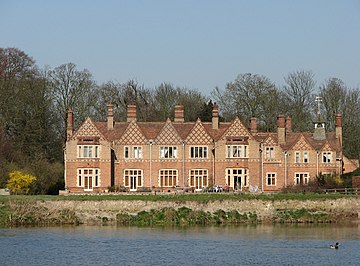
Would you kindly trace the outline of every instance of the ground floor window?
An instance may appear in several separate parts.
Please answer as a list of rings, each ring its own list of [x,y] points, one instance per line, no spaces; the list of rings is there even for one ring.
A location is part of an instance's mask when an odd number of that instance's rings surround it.
[[[276,186],[276,173],[267,173],[266,178],[266,182],[267,186]]]
[[[130,191],[136,191],[138,187],[141,187],[143,182],[143,170],[139,169],[125,169],[124,172],[124,185],[130,189]]]
[[[248,169],[240,168],[229,168],[227,169],[226,170],[226,184],[230,187],[236,190],[238,189],[242,191],[243,187],[248,187]]]
[[[308,184],[309,180],[309,173],[295,173],[295,183],[296,185],[303,184]]]
[[[178,175],[178,171],[174,169],[162,169],[160,170],[159,171],[159,186],[162,187],[175,187],[177,184]]]
[[[208,170],[204,169],[191,169],[189,172],[189,181],[190,187],[194,187],[195,189],[199,190],[203,188],[208,186]]]
[[[78,179],[77,183],[78,187],[82,187],[87,191],[92,191],[93,189],[93,187],[99,187],[100,185],[100,169],[96,168],[79,168],[78,171]]]

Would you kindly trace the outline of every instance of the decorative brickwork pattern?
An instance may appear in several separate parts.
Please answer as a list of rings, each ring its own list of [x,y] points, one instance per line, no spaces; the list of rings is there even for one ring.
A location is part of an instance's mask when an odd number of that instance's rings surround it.
[[[116,142],[116,144],[127,145],[134,145],[145,144],[148,142],[147,141],[136,122],[137,121],[132,120],[129,124],[124,133],[120,139],[120,140]]]
[[[324,151],[333,151],[333,150],[329,144],[329,143],[326,142],[324,146],[323,146],[321,150]]]
[[[236,118],[227,130],[223,134],[221,139],[225,140],[227,136],[240,136],[249,137],[249,139],[253,140],[253,137],[247,129],[242,123],[238,117],[236,117]]]
[[[90,118],[87,118],[85,122],[81,125],[77,132],[73,135],[72,139],[76,141],[77,137],[98,137],[102,140],[106,139],[104,137],[92,122]]]
[[[207,145],[213,143],[213,141],[206,131],[200,120],[198,119],[193,128],[186,139],[186,143],[190,145]]]
[[[301,135],[301,136],[295,144],[292,149],[295,150],[313,150],[313,147],[308,143],[303,135]]]
[[[266,138],[264,142],[264,145],[267,146],[276,146],[277,144],[276,140],[271,136],[270,136]]]
[[[174,145],[183,143],[181,138],[173,126],[171,122],[172,121],[168,119],[165,124],[164,126],[155,140],[155,143],[158,144],[163,144]]]

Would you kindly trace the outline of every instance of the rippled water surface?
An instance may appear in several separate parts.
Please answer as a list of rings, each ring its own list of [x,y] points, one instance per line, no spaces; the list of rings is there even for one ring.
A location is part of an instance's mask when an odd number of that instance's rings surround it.
[[[254,226],[220,227],[160,228],[112,227],[108,226],[98,227],[93,226],[0,229],[0,265],[312,265],[360,265],[360,226],[306,225],[282,225],[270,226],[258,225]],[[339,250],[330,249],[329,245],[340,241],[340,246]]]

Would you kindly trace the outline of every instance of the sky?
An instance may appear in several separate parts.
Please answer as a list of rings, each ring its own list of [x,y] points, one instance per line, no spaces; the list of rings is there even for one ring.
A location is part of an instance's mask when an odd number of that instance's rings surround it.
[[[350,88],[360,88],[360,0],[262,0],[89,0],[0,0],[0,48],[16,47],[32,57],[40,68],[48,67],[52,68],[71,62],[75,64],[79,70],[88,69],[92,74],[95,81],[99,84],[109,81],[124,83],[131,79],[148,88],[153,88],[164,82],[170,83],[175,86],[198,90],[209,96],[215,87],[225,88],[226,83],[233,82],[239,74],[250,73],[266,76],[278,86],[284,86],[284,77],[291,73],[302,70],[312,71],[319,87],[327,78],[336,77],[342,79]]]

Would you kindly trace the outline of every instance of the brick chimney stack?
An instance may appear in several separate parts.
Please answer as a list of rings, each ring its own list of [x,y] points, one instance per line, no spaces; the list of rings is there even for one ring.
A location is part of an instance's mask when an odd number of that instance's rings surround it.
[[[279,114],[279,115],[277,119],[277,127],[278,143],[281,144],[285,144],[285,119],[283,114]]]
[[[67,140],[69,140],[73,134],[74,130],[74,114],[71,108],[69,108],[67,114]]]
[[[110,103],[108,103],[107,106],[107,129],[109,130],[113,130],[114,126],[113,111],[113,105]]]
[[[337,113],[339,114],[336,114],[335,124],[335,128],[336,138],[338,138],[340,141],[341,146],[342,144],[342,118],[341,114]]]
[[[174,122],[184,122],[184,106],[179,104],[180,105],[176,105],[175,108]]]
[[[212,129],[218,129],[219,127],[219,111],[218,106],[215,101],[214,105],[213,103],[212,118]]]
[[[127,108],[127,122],[136,121],[137,119],[137,112],[136,105],[128,105]]]
[[[250,129],[251,133],[256,133],[257,131],[257,119],[256,117],[252,117],[250,121]]]
[[[292,120],[290,116],[288,115],[286,119],[286,132],[292,132]]]

